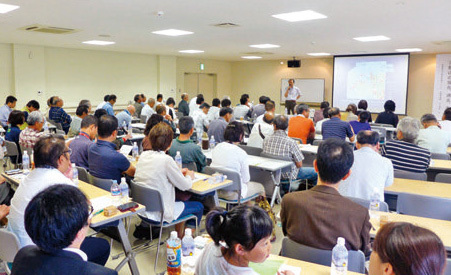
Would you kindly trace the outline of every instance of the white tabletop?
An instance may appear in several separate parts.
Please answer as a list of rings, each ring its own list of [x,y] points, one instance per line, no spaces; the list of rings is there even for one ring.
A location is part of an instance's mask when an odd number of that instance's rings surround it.
[[[249,166],[262,169],[268,171],[274,172],[289,166],[294,162],[289,161],[274,159],[257,156],[252,155],[248,155],[248,162]],[[204,155],[209,159],[211,159],[212,155],[211,150],[203,150]]]
[[[309,144],[300,144],[298,145],[300,149],[303,153],[306,153],[317,154],[318,148],[318,146]]]
[[[133,123],[130,125],[134,128],[135,128],[143,130],[145,129],[146,125],[145,123]]]

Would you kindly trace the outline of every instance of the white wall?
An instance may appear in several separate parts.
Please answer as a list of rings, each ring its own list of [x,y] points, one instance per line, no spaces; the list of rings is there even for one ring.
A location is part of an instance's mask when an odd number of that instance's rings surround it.
[[[13,52],[11,44],[0,44],[0,105],[4,104],[4,101],[7,95],[14,94],[14,83],[13,60]]]

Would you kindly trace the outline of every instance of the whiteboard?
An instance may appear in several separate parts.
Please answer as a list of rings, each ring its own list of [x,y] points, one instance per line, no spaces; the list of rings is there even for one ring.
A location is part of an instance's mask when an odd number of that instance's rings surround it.
[[[298,87],[303,95],[297,100],[298,102],[309,103],[320,103],[324,101],[325,83],[325,79],[306,79],[294,78],[295,81],[294,86]],[[285,102],[285,98],[284,95],[286,90],[288,86],[288,82],[289,78],[281,79],[281,92],[280,96],[281,100],[281,104]]]

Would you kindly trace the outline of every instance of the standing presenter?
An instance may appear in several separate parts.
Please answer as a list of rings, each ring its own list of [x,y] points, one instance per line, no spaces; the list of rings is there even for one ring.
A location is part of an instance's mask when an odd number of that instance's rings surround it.
[[[294,79],[289,79],[288,84],[289,84],[284,95],[286,99],[285,101],[285,105],[287,109],[287,114],[289,115],[291,110],[291,114],[294,114],[294,109],[296,105],[296,101],[300,98],[302,94],[298,87],[295,87],[294,84],[295,83]]]

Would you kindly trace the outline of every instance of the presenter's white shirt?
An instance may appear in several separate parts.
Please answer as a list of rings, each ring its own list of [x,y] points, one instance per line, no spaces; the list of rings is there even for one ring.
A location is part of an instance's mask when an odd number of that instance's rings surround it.
[[[288,92],[288,97],[287,95],[286,100],[296,100],[298,96],[302,96],[302,92],[295,86],[293,86]],[[284,94],[286,92],[285,90]]]
[[[8,217],[8,230],[14,233],[18,237],[21,247],[33,244],[25,229],[24,220],[25,209],[34,196],[38,194],[41,191],[55,184],[66,184],[74,186],[76,185],[58,170],[53,168],[36,168],[30,172],[30,174],[21,182],[14,195],[11,201],[10,213]]]

